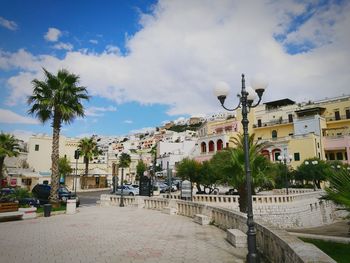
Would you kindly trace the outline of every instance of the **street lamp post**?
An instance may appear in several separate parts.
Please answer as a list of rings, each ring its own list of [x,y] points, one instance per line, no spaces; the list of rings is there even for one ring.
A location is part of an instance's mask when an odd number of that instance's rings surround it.
[[[236,108],[230,109],[225,107],[224,104],[226,98],[229,92],[229,87],[225,82],[221,82],[215,87],[214,92],[221,104],[223,108],[229,111],[234,111],[241,107],[242,111],[242,120],[241,122],[243,126],[244,142],[245,167],[246,181],[247,195],[248,199],[247,204],[248,208],[247,215],[247,223],[248,229],[247,234],[248,248],[247,261],[250,263],[254,263],[259,261],[256,246],[256,233],[254,225],[253,215],[252,200],[251,177],[251,173],[249,155],[249,144],[248,123],[249,125],[248,117],[248,113],[250,109],[256,107],[260,103],[263,93],[267,86],[267,82],[261,78],[260,79],[256,79],[251,83],[255,91],[259,98],[258,102],[253,106],[253,102],[256,96],[255,96],[254,92],[246,90],[245,81],[245,77],[242,73],[241,84],[241,93],[239,96],[239,102]]]
[[[124,179],[124,169],[122,166],[121,181],[121,194],[120,203],[120,207],[124,207],[124,200],[123,195],[124,181],[123,183]]]
[[[313,170],[312,174],[313,182],[313,186],[315,192],[316,190],[316,182],[315,177],[315,173]],[[317,165],[318,163],[318,161],[316,160],[314,160],[312,161],[311,162],[312,165]],[[309,161],[305,161],[305,165],[309,165],[310,163]]]
[[[284,156],[279,155],[278,158],[279,161],[284,164],[285,174],[285,181],[286,193],[288,196],[289,192],[288,188],[289,184],[288,175],[288,170],[287,163],[288,163],[292,160],[292,156],[290,154],[289,156],[283,155]]]
[[[75,174],[74,183],[75,195],[76,197],[77,185],[77,177],[78,161],[80,153],[78,149],[76,151],[75,149],[74,157],[76,161],[76,165]]]

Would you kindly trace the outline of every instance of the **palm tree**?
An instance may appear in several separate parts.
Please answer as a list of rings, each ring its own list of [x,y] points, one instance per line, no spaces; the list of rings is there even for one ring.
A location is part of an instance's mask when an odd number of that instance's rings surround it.
[[[85,170],[85,176],[87,177],[88,175],[89,163],[93,158],[94,157],[99,155],[100,153],[98,146],[96,142],[93,137],[89,138],[85,138],[87,137],[83,138],[79,141],[79,143],[78,148],[80,152],[81,155],[84,156]]]
[[[0,188],[2,187],[3,169],[4,161],[6,157],[11,157],[16,156],[18,155],[18,151],[17,149],[18,145],[17,140],[13,135],[1,132],[0,135]]]
[[[123,193],[124,175],[124,168],[126,168],[130,166],[131,160],[130,155],[126,153],[122,153],[119,158],[119,167],[123,168],[122,169],[121,182],[121,194],[120,207],[124,207],[123,198]]]
[[[131,162],[131,158],[130,155],[126,153],[122,153],[119,158],[119,167],[122,168],[128,168]]]
[[[62,123],[69,124],[77,117],[84,117],[84,107],[82,102],[89,99],[86,87],[78,86],[79,76],[71,73],[64,69],[58,71],[56,76],[44,69],[45,78],[46,79],[42,81],[37,79],[32,80],[33,88],[33,94],[28,97],[28,103],[31,107],[28,111],[29,114],[34,115],[43,123],[45,123],[51,119],[51,125],[53,129],[52,151],[51,158],[52,162],[51,173],[51,183],[50,202],[58,203],[59,172],[58,170],[59,150],[59,140]]]
[[[233,139],[232,142],[236,144],[236,148],[223,150],[215,154],[211,160],[214,173],[220,174],[223,182],[226,182],[237,189],[239,196],[239,204],[241,212],[246,212],[247,204],[246,174],[245,169],[244,135],[239,133],[238,137]],[[273,183],[272,173],[269,173],[271,166],[269,161],[264,156],[260,154],[261,150],[265,147],[265,144],[254,142],[255,134],[251,134],[248,139],[249,147],[249,156],[251,168],[252,182],[252,190],[253,194],[255,187],[262,186]]]
[[[340,169],[342,170],[335,170],[331,173],[327,175],[327,178],[330,184],[330,186],[326,188],[325,187],[326,195],[321,198],[323,199],[330,200],[337,204],[341,206],[341,209],[345,210],[349,212],[350,212],[350,174],[349,170],[345,169]],[[349,229],[349,236],[350,234],[350,227]]]

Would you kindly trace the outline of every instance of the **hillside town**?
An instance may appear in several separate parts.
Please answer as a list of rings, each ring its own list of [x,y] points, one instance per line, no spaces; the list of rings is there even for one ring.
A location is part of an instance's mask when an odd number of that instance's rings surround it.
[[[120,184],[120,172],[118,168],[118,155],[126,151],[131,157],[131,162],[125,173],[125,181],[133,184],[137,183],[136,168],[138,161],[142,160],[150,170],[154,164],[158,167],[157,176],[165,177],[169,168],[176,177],[176,165],[186,157],[201,162],[208,160],[217,152],[229,147],[235,147],[231,140],[242,132],[239,109],[236,114],[224,113],[213,114],[205,117],[193,117],[175,122],[170,122],[146,132],[115,137],[94,135],[92,136],[100,151],[99,155],[95,156],[89,166],[89,173],[85,174],[85,164],[82,155],[78,160],[74,160],[74,154],[78,147],[80,138],[60,137],[60,157],[66,157],[70,164],[73,172],[64,176],[64,183],[73,190],[75,175],[79,177],[76,189],[111,188],[113,176],[117,176]],[[288,166],[295,170],[305,159],[316,158],[323,160],[336,160],[349,165],[350,147],[350,96],[339,96],[318,101],[302,103],[287,99],[267,102],[251,110],[249,117],[249,130],[255,134],[255,140],[267,144],[261,152],[265,157],[273,162],[280,162],[279,156],[289,157]],[[45,134],[35,134],[26,142],[22,141],[20,145],[20,155],[16,157],[6,158],[4,185],[18,186],[31,190],[37,183],[50,182],[51,172],[51,151],[52,137]]]

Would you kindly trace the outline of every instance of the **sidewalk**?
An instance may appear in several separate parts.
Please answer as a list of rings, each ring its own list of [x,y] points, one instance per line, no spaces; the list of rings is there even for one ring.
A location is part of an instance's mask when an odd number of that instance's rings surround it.
[[[210,263],[217,262],[242,262],[247,252],[246,249],[236,249],[225,240],[226,236],[225,232],[213,226],[202,226],[193,222],[190,218],[179,216],[170,216],[157,211],[127,207],[85,207],[79,209],[79,213],[72,215],[60,215],[30,220],[0,223],[0,262],[22,263],[31,262],[42,263],[53,262],[82,262],[86,263],[105,262],[131,262],[150,262],[154,263],[163,262],[206,262]]]

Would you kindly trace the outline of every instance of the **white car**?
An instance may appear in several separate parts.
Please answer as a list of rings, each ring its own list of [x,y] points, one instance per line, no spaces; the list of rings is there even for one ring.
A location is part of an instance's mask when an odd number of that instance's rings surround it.
[[[137,189],[133,187],[130,185],[123,185],[123,195],[133,196],[138,195],[139,195],[139,189]],[[116,195],[121,195],[121,190],[122,190],[121,186],[118,186],[116,190]]]

